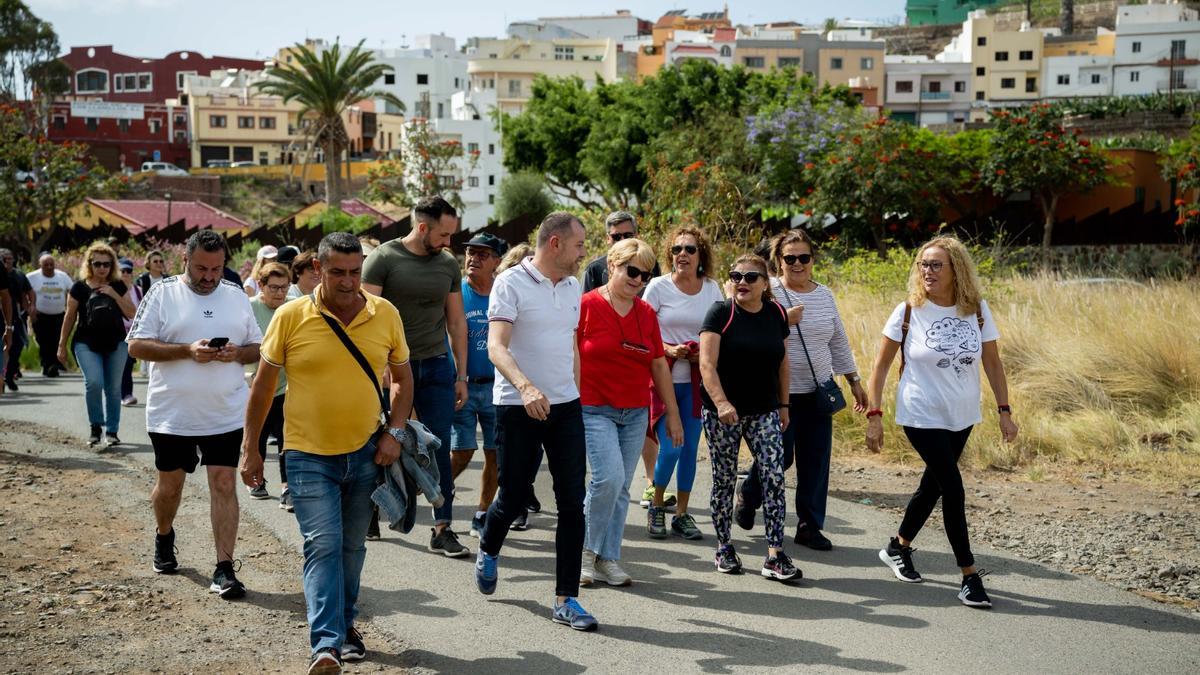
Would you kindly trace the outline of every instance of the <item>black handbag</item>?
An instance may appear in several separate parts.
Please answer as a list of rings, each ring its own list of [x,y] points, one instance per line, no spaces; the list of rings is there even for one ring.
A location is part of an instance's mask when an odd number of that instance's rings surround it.
[[[846,407],[847,404],[842,391],[832,376],[823,382],[817,378],[799,324],[795,328],[805,354],[806,359],[816,387],[816,407],[819,413],[831,416]],[[783,289],[789,303],[791,307],[791,298],[787,291]]]

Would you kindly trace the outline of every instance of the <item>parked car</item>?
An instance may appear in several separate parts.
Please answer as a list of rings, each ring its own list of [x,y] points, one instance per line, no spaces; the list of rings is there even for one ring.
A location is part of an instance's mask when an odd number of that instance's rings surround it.
[[[208,160],[205,165],[208,168],[228,168],[232,166],[232,161],[225,159],[215,159],[211,160]]]
[[[186,176],[190,175],[187,171],[174,165],[175,164],[164,162],[144,162],[141,167],[141,172],[153,172],[159,175],[170,176]]]
[[[259,166],[256,162],[250,161],[238,161],[231,164],[232,168],[246,168]]]

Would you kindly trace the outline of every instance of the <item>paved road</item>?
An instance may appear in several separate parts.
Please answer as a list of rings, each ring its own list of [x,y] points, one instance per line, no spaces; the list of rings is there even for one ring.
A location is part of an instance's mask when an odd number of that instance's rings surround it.
[[[623,557],[637,583],[628,589],[601,588],[583,591],[581,602],[602,621],[598,634],[578,634],[548,620],[553,581],[553,508],[548,475],[543,472],[537,487],[547,511],[531,518],[532,530],[511,535],[502,554],[499,589],[490,599],[475,591],[470,560],[446,560],[426,552],[429,520],[422,517],[413,533],[369,544],[361,601],[376,630],[387,630],[407,648],[401,655],[372,653],[375,662],[438,673],[521,673],[638,672],[656,668],[682,672],[755,672],[767,669],[891,672],[1200,672],[1200,620],[1089,579],[1082,579],[988,549],[976,551],[982,564],[993,572],[986,580],[996,608],[990,612],[968,609],[957,603],[957,572],[940,528],[932,527],[921,538],[916,560],[927,581],[917,586],[897,582],[875,556],[896,524],[891,516],[858,504],[832,500],[828,531],[837,546],[833,552],[793,551],[806,579],[789,587],[752,575],[733,577],[714,573],[712,527],[706,515],[697,519],[709,538],[702,542],[652,541],[644,535],[644,510],[632,506]],[[0,398],[0,417],[40,422],[87,437],[80,379],[46,380],[30,375],[17,396]],[[299,548],[294,519],[270,502],[243,501],[243,512]],[[129,443],[122,451],[150,466],[152,455],[144,429],[144,411],[141,406],[126,410],[121,436]],[[476,497],[478,471],[468,471],[460,485],[456,515],[464,532]],[[734,534],[745,563],[752,565],[764,547],[762,532]],[[696,492],[702,505],[709,491],[704,465]],[[253,591],[253,558],[242,575]],[[129,515],[152,525],[148,511]],[[204,498],[193,489],[187,498]]]

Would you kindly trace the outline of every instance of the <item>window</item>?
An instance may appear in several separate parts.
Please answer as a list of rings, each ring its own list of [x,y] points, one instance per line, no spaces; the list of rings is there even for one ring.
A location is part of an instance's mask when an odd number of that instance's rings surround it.
[[[468,187],[475,188],[479,187],[479,181],[478,177],[474,176],[470,176],[468,179]]]
[[[1000,84],[1000,89],[1015,89],[1015,78],[1002,78]]]
[[[1171,40],[1170,58],[1173,60],[1178,60],[1185,59],[1186,45],[1186,40]]]
[[[980,101],[986,100],[985,99],[985,92],[981,91],[977,91],[976,93],[975,91],[975,100]]]
[[[913,92],[913,82],[909,80],[905,80],[903,81],[896,81],[895,89],[896,93],[902,93],[907,94]]]
[[[981,77],[985,76],[985,67],[979,66],[981,67],[976,67],[975,71],[975,75],[979,77]]]
[[[384,85],[394,85],[396,80],[395,79],[395,72],[389,72],[384,74]]]
[[[186,125],[186,120],[185,115],[181,114],[175,114],[174,117],[174,126],[178,127],[182,127]]]
[[[860,60],[860,70],[872,70],[874,67],[874,57],[861,57]]]
[[[1070,76],[1067,74],[1059,74],[1056,78],[1056,83],[1059,85],[1070,85]]]
[[[437,118],[440,119],[444,118],[444,102],[437,102]]]
[[[239,129],[251,129],[255,128],[255,124],[254,117],[250,116],[237,116],[237,124]]]
[[[489,194],[488,197],[488,203],[490,204],[494,204],[495,200],[495,195]]]
[[[161,129],[162,123],[161,119],[153,118],[148,121],[148,126],[150,134],[158,134]]]
[[[98,118],[93,117],[85,118],[85,124],[86,128],[90,131],[94,131],[98,130]]]
[[[53,125],[55,129],[60,130],[65,130],[66,126],[66,118],[62,116],[54,116],[53,121]]]
[[[794,67],[798,68],[801,64],[801,57],[779,57],[777,60],[777,64],[779,68]]]
[[[574,60],[574,46],[555,46],[555,60]]]
[[[152,74],[148,73],[142,73],[138,75],[138,90],[143,91],[152,91]]]
[[[186,143],[187,139],[185,131],[181,130],[176,130],[174,133],[174,141],[177,143]]]
[[[1091,74],[1091,84],[1101,84],[1101,74]]]
[[[1033,50],[1024,50],[1019,52],[1019,61],[1033,61]]]
[[[959,93],[966,93],[966,81],[956,81],[954,84],[954,92]]]
[[[1140,41],[1135,41],[1131,43],[1131,47],[1132,53],[1140,53],[1142,45]]]
[[[761,68],[765,67],[765,57],[760,56],[743,57],[743,65],[748,68]]]
[[[225,115],[210,115],[209,126],[213,128],[225,128],[227,125],[227,119]]]
[[[839,70],[843,69],[843,59],[840,57],[832,57],[830,61],[830,68],[833,70]]]
[[[454,86],[456,90],[459,89],[460,85],[460,79],[456,77],[455,79],[454,77]]]
[[[495,145],[493,144],[488,144],[488,154],[490,155],[494,155],[495,153]]]
[[[264,129],[276,129],[276,119],[273,117],[259,117],[259,128]]]
[[[475,154],[479,153],[479,144],[476,142],[470,142],[467,146],[468,153]]]
[[[929,92],[934,93],[941,93],[941,81],[930,81],[927,86]]]
[[[453,189],[456,185],[456,181],[454,175],[438,175],[438,186],[443,189]]]
[[[76,73],[76,91],[80,93],[104,93],[108,91],[108,75],[107,71],[92,69],[80,71]]]
[[[1037,93],[1037,78],[1030,77],[1025,79],[1025,92],[1030,93]]]
[[[721,57],[728,58],[732,56],[732,49],[727,45],[723,45],[719,52]],[[584,60],[588,59],[585,55]],[[596,59],[599,60],[599,58]]]
[[[1009,55],[1008,51],[997,51],[994,56],[994,60],[998,62],[1007,62],[1009,59]]]
[[[130,119],[118,119],[118,129],[120,133],[124,134],[129,133],[130,129]]]
[[[521,97],[521,80],[508,80],[508,95],[511,97]]]
[[[976,42],[977,46],[978,46],[982,47],[987,45],[987,38],[985,37],[978,37]]]
[[[197,75],[197,71],[178,71],[176,74],[176,85],[178,91],[183,91],[186,80],[187,77]]]
[[[1140,82],[1140,71],[1130,71],[1130,82]]]
[[[488,185],[490,186],[494,186],[495,184],[495,175],[489,175],[488,178]]]
[[[1187,87],[1184,81],[1184,77],[1185,71],[1181,70],[1173,70],[1171,77],[1171,89],[1186,89]]]
[[[416,85],[428,85],[428,74],[418,73],[416,76]]]

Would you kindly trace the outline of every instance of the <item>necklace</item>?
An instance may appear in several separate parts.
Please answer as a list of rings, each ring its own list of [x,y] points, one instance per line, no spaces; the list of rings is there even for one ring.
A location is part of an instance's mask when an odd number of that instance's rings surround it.
[[[650,353],[650,349],[645,343],[644,336],[641,329],[640,320],[636,313],[636,299],[631,305],[630,311],[638,328],[639,341],[635,343],[628,340],[625,335],[621,323],[622,318],[613,305],[611,297],[611,292],[606,288],[602,295],[606,300],[613,312],[618,330],[622,338],[621,347],[626,350],[644,354]]]

